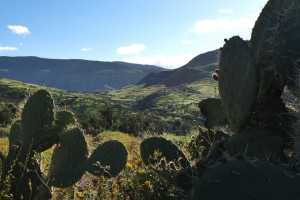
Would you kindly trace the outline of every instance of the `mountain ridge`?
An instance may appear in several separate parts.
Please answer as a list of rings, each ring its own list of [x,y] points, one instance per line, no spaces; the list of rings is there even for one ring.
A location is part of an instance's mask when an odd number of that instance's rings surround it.
[[[0,77],[6,78],[39,85],[72,91],[92,92],[110,89],[119,89],[125,86],[132,85],[134,84],[151,72],[159,72],[167,69],[152,65],[146,65],[122,62],[123,61],[97,61],[78,59],[57,59],[43,58],[32,56],[20,56],[14,57],[4,56],[0,56]]]
[[[216,49],[218,50],[209,51],[198,55],[192,59],[186,64],[181,67],[168,71],[164,71],[155,73],[155,72],[150,73],[138,82],[136,85],[143,84],[147,87],[154,85],[164,85],[170,87],[197,81],[204,78],[208,78],[211,76],[211,72],[215,70],[215,69],[219,67],[218,62],[217,63],[220,50]]]

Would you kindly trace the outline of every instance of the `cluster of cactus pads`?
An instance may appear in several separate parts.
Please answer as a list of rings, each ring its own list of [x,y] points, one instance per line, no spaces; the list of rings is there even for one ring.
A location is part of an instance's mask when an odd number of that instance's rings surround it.
[[[210,153],[205,157],[201,157],[201,162],[196,163],[196,175],[192,180],[192,187],[189,194],[191,199],[295,199],[300,199],[299,188],[300,184],[298,163],[300,159],[300,124],[298,117],[290,114],[282,98],[285,88],[289,89],[295,98],[299,98],[300,34],[300,0],[269,0],[263,9],[254,26],[250,41],[245,41],[238,36],[234,36],[229,39],[225,39],[225,43],[220,52],[220,67],[214,75],[219,84],[220,99],[209,98],[200,102],[199,107],[206,118],[205,126],[210,130],[217,130],[222,126],[228,136],[220,140],[210,149]],[[229,124],[225,130],[224,125]]]
[[[96,176],[103,175],[110,177],[117,175],[126,165],[128,153],[124,145],[120,142],[116,140],[108,141],[98,146],[89,157],[89,155],[87,143],[85,139],[83,131],[78,127],[73,113],[69,111],[55,109],[53,99],[48,91],[41,89],[30,96],[25,104],[21,114],[21,119],[14,122],[11,128],[9,136],[9,149],[7,157],[2,159],[2,170],[0,187],[1,191],[7,191],[10,196],[14,199],[51,199],[51,186],[63,188],[71,186],[79,180],[86,171]],[[41,170],[41,166],[39,162],[40,153],[53,147],[53,152],[48,174],[43,174]]]

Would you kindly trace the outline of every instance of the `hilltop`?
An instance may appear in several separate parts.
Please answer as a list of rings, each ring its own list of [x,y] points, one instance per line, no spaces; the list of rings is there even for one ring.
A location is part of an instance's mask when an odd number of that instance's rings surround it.
[[[214,70],[219,67],[217,62],[219,54],[219,50],[214,50],[201,54],[200,54],[191,60],[185,65],[179,68],[169,71],[153,72],[149,74],[137,83],[137,85],[142,84],[146,86],[159,85],[164,85],[168,87],[177,86],[181,84],[186,84],[198,81],[202,79],[209,78]]]

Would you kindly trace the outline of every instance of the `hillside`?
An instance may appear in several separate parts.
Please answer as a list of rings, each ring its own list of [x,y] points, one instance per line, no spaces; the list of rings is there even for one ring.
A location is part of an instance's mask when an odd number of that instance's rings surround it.
[[[119,89],[125,86],[131,85],[136,83],[148,74],[154,72],[159,72],[165,70],[165,69],[156,66],[135,64],[120,62],[109,62],[93,61],[74,59],[67,60],[55,59],[49,59],[34,57],[10,57],[0,56],[0,77],[44,86],[57,88],[70,91],[76,91],[91,92],[112,89]]]
[[[175,86],[182,84],[186,84],[198,81],[202,79],[209,78],[211,74],[218,66],[217,59],[218,61],[219,50],[213,50],[215,51],[210,51],[199,55],[194,58],[185,65],[179,68],[170,71],[154,72],[149,74],[137,83],[137,85],[142,84],[146,86],[157,85],[164,85],[168,87]]]

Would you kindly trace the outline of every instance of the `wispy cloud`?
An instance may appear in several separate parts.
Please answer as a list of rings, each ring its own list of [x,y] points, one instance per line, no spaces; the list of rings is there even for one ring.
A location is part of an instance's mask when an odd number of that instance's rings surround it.
[[[251,14],[253,15],[248,15],[238,19],[219,18],[217,19],[206,19],[198,21],[194,24],[194,26],[193,30],[198,34],[208,34],[218,32],[226,32],[249,29],[253,27],[256,20],[258,16],[258,14]]]
[[[142,64],[147,64],[154,65],[166,68],[172,69],[177,68],[182,66],[188,62],[193,58],[199,54],[193,53],[188,53],[186,54],[177,55],[167,56],[162,54],[150,56],[138,56],[130,58],[125,58],[121,60],[125,62],[126,62]]]
[[[94,49],[91,47],[86,47],[79,49],[84,52],[92,51]]]
[[[219,8],[218,11],[219,13],[223,13],[227,14],[235,12],[234,11],[234,9],[230,8]]]
[[[146,49],[147,47],[143,44],[133,43],[135,44],[133,44],[126,46],[122,46],[120,47],[115,51],[119,54],[136,54]]]
[[[29,35],[30,33],[29,29],[27,27],[19,25],[9,25],[6,27],[14,33],[20,35]]]
[[[0,46],[0,52],[7,51],[18,51],[18,48],[14,47],[6,46]]]

